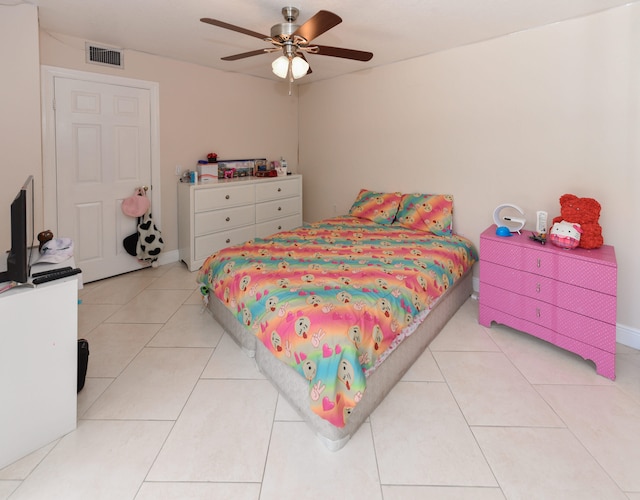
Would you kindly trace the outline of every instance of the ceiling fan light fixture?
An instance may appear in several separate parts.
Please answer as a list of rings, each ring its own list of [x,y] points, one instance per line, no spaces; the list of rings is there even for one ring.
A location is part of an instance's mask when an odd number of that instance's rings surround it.
[[[281,78],[286,79],[289,75],[289,70],[291,70],[291,76],[295,79],[301,78],[307,74],[309,67],[309,65],[307,61],[301,57],[297,56],[290,58],[286,55],[282,55],[272,62],[272,70],[275,75]]]
[[[282,78],[286,78],[289,73],[289,58],[286,56],[281,56],[271,63],[271,69],[273,70],[273,74]]]
[[[301,57],[297,56],[292,59],[291,64],[291,69],[293,78],[297,79],[301,78],[306,75],[309,69],[309,65],[307,61]]]

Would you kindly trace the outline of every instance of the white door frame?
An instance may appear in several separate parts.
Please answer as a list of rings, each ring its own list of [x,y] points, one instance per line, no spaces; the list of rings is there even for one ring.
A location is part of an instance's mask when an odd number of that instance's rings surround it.
[[[44,214],[43,223],[45,228],[52,230],[54,234],[58,234],[57,219],[56,145],[55,139],[54,82],[55,77],[75,79],[100,83],[134,87],[149,90],[150,96],[151,173],[151,201],[153,209],[153,216],[158,226],[161,227],[161,189],[159,131],[159,83],[147,81],[42,65],[41,70],[42,143],[43,179],[43,202]]]

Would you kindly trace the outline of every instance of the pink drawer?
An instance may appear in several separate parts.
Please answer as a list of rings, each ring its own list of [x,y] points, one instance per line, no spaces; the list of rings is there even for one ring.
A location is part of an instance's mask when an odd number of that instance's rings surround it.
[[[615,324],[607,323],[575,313],[571,311],[557,307],[551,304],[502,289],[481,281],[480,292],[480,304],[484,305],[549,329],[563,335],[610,352],[615,352]]]
[[[487,327],[491,327],[492,320],[530,334],[547,341],[555,345],[579,355],[586,359],[592,360],[596,365],[596,371],[601,375],[609,378],[615,381],[615,351],[611,352],[597,348],[585,343],[560,334],[536,324],[526,321],[503,312],[481,304],[479,308],[479,323]]]
[[[616,320],[616,297],[606,294],[572,285],[543,276],[507,267],[484,260],[480,262],[480,282],[484,285],[485,283],[557,306],[605,322],[615,324]]]
[[[600,263],[597,258],[598,252],[594,251],[589,252],[582,249],[570,250],[560,249],[551,245],[543,246],[537,244],[533,246],[523,241],[524,236],[514,236],[510,238],[502,238],[502,241],[489,237],[481,237],[480,246],[480,257],[482,261],[486,261],[544,276],[563,282],[615,296],[617,285],[617,274],[616,267],[604,261]],[[512,242],[512,238],[519,239]]]

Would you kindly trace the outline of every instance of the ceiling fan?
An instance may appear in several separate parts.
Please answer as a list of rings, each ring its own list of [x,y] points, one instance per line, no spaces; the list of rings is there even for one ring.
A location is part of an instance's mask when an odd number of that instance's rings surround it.
[[[288,79],[290,84],[294,81],[312,72],[304,53],[336,57],[361,61],[369,61],[374,55],[370,52],[321,45],[311,44],[312,40],[339,24],[343,21],[338,15],[325,10],[321,10],[303,24],[299,25],[295,24],[300,11],[294,7],[284,7],[282,11],[285,21],[271,27],[270,36],[259,33],[218,20],[209,18],[201,18],[202,22],[233,31],[245,34],[272,43],[271,47],[223,57],[222,60],[233,61],[266,53],[281,51],[283,55],[277,58],[272,64],[272,71],[279,77]]]

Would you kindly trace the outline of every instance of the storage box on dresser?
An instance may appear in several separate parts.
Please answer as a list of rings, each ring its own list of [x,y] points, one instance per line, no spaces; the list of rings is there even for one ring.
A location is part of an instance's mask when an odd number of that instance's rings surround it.
[[[302,225],[302,178],[299,174],[285,177],[263,178],[250,177],[212,180],[201,184],[178,183],[178,231],[179,257],[191,271],[197,270],[209,255],[222,248],[241,243],[256,237],[262,237]]]
[[[614,248],[607,245],[591,250],[579,248],[569,250],[561,249],[549,243],[543,245],[530,239],[528,231],[508,237],[497,237],[495,224],[482,232],[480,240],[480,292],[479,323],[490,328],[492,320],[533,335],[593,361],[599,374],[615,380],[617,267]]]

